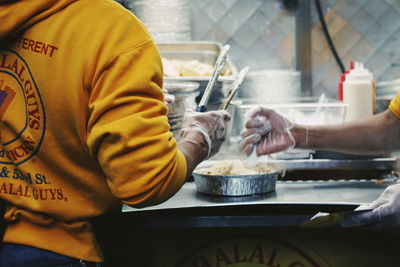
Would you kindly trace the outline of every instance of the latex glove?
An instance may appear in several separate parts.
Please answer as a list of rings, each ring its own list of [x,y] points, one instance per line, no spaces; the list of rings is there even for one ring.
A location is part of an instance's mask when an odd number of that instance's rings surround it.
[[[167,104],[171,104],[175,102],[175,96],[171,94],[169,94],[167,90],[164,89],[162,90],[164,94],[164,102]]]
[[[231,118],[230,114],[227,111],[220,110],[216,111],[211,111],[202,113],[196,112],[189,112],[185,113],[185,117],[183,119],[181,133],[180,131],[181,140],[190,133],[197,132],[203,136],[207,143],[208,149],[208,153],[207,158],[211,157],[217,153],[225,139],[225,134],[226,124]],[[196,142],[196,140],[192,140],[192,142]],[[200,139],[198,144],[201,144]]]
[[[175,102],[175,96],[171,94],[165,94],[164,96],[164,100],[166,104],[171,104]]]
[[[257,107],[246,114],[247,119],[245,123],[245,127],[241,132],[242,141],[240,143],[240,147],[248,156],[252,153],[254,145],[256,147],[256,153],[259,155],[272,153],[293,148],[295,145],[295,141],[290,131],[294,124],[275,111],[274,110],[262,107]]]
[[[369,204],[358,207],[355,211],[367,210],[364,212],[351,213],[345,216],[341,224],[341,225],[345,227],[360,226],[370,226],[378,230],[383,231],[389,231],[400,232],[400,184],[396,184],[387,187],[381,195],[374,201]]]

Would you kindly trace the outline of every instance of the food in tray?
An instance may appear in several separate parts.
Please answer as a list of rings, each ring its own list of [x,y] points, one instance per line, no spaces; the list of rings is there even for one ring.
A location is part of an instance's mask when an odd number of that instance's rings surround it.
[[[203,63],[197,60],[176,60],[172,59],[162,58],[163,65],[164,71],[164,76],[169,77],[178,77],[193,76],[198,77],[205,76],[211,76],[214,70],[214,66],[206,63]],[[224,68],[221,73],[222,76],[231,74],[230,68]]]
[[[259,163],[251,168],[246,168],[245,161],[241,160],[222,160],[208,168],[201,169],[199,172],[203,174],[212,175],[251,175],[265,173],[272,172],[276,171],[272,166],[266,163]]]

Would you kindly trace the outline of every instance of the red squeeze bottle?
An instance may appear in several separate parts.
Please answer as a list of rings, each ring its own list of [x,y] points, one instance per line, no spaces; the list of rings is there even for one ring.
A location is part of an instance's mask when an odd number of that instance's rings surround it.
[[[349,69],[345,70],[345,72],[341,74],[339,83],[338,84],[338,99],[341,101],[343,101],[343,82],[345,81],[345,77],[350,71],[350,70],[354,69],[354,62],[352,61],[350,61],[350,65]]]

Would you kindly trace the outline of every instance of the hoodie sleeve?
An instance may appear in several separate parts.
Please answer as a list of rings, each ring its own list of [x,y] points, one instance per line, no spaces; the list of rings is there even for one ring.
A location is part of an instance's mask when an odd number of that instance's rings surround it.
[[[389,109],[392,113],[393,114],[398,118],[400,118],[400,93],[398,93],[394,99],[392,99],[389,105]]]
[[[177,148],[176,141],[170,131],[167,116],[167,108],[163,101],[162,84],[162,67],[160,55],[153,41],[147,41],[120,54],[111,59],[94,83],[91,93],[89,106],[90,110],[87,143],[91,152],[98,160],[108,178],[108,183],[114,195],[126,204],[136,207],[141,207],[158,204],[166,200],[178,191],[184,182],[186,175],[186,160],[184,156]]]

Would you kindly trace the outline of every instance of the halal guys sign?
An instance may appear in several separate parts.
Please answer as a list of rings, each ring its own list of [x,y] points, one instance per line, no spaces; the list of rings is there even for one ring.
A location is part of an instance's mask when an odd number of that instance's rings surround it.
[[[258,235],[256,236],[247,236],[232,236],[213,241],[206,242],[198,247],[195,248],[186,253],[174,263],[167,266],[182,267],[223,267],[227,266],[234,267],[254,267],[258,266],[279,267],[306,267],[331,266],[321,255],[320,253],[309,247],[303,244],[297,245],[290,241],[282,240],[269,236]]]
[[[2,147],[0,147],[0,163],[18,165],[30,159],[38,150],[45,134],[45,114],[41,97],[34,79],[28,65],[23,58],[13,51],[9,50],[0,50],[0,118],[1,122],[0,129],[0,136]]]

